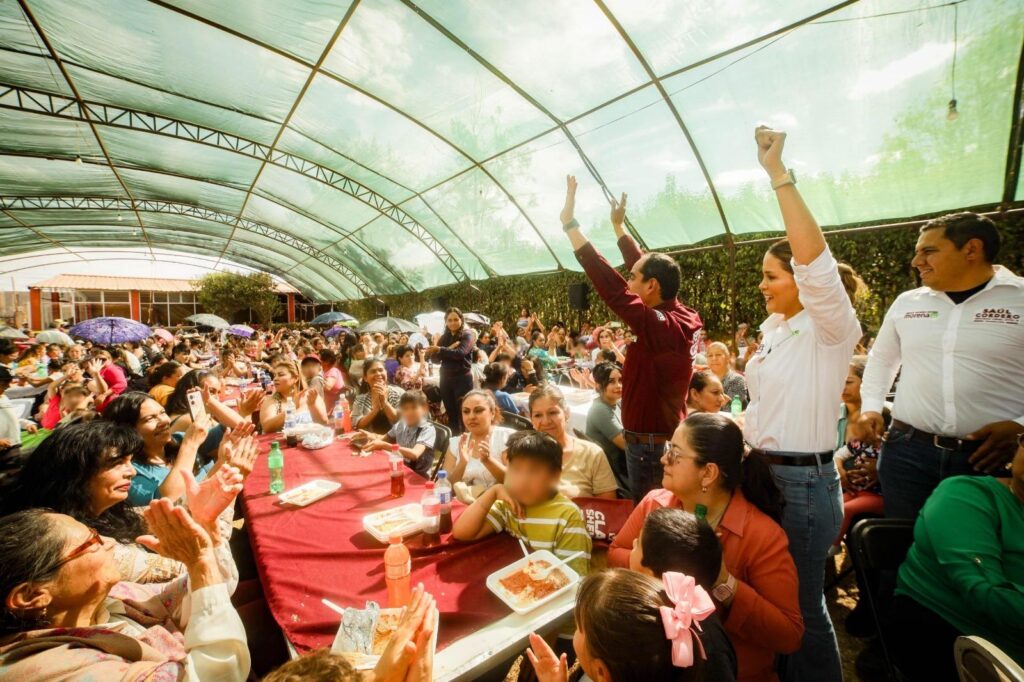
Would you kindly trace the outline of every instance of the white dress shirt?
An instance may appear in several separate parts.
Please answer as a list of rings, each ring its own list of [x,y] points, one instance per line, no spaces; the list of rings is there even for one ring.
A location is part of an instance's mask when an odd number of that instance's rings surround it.
[[[751,446],[767,450],[809,453],[834,450],[841,403],[840,399],[853,351],[862,334],[861,327],[839,275],[837,263],[827,248],[809,265],[792,264],[803,310],[787,320],[780,314],[773,314],[760,326],[764,339],[756,354],[746,365],[747,384],[751,399],[745,416],[744,437]]]
[[[892,412],[892,417],[925,432],[962,438],[989,423],[1012,420],[1024,425],[1024,279],[1000,266],[995,266],[995,275],[983,289],[957,306],[945,293],[923,287],[902,293],[889,309],[869,356],[862,383],[862,412],[881,412],[884,398],[901,367],[902,371]]]

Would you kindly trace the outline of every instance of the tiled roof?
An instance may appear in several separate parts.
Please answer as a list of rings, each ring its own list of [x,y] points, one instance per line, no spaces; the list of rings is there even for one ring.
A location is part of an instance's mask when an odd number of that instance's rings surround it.
[[[191,280],[183,279],[132,277],[63,274],[52,278],[32,284],[29,288],[124,291],[132,290],[165,292],[178,292],[193,291]],[[286,283],[275,281],[277,293],[298,293],[298,290]]]

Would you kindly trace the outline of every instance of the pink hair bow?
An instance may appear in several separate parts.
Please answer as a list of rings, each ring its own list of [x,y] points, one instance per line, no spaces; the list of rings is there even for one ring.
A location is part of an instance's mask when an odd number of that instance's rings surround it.
[[[688,667],[694,664],[694,648],[693,643],[695,638],[702,658],[706,658],[702,644],[693,631],[693,627],[700,631],[699,622],[715,611],[715,607],[709,595],[692,577],[676,572],[665,572],[662,577],[666,593],[675,606],[671,608],[663,605],[660,609],[666,638],[672,641],[672,662],[675,667]]]

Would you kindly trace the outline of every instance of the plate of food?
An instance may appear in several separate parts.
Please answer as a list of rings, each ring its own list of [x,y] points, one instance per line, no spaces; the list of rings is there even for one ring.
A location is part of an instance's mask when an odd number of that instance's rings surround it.
[[[405,608],[389,608],[381,609],[376,602],[368,601],[364,610],[345,608],[337,634],[331,648],[331,652],[345,657],[357,671],[373,670],[399,625],[405,612]],[[435,626],[431,642],[431,646],[436,648],[437,627]]]
[[[541,550],[532,553],[508,566],[493,573],[486,580],[486,587],[518,614],[525,614],[563,594],[579,582],[580,577],[573,569],[566,565],[560,565],[543,578],[544,570],[560,561],[555,555],[545,550]]]
[[[281,503],[295,506],[304,507],[338,490],[342,484],[338,482],[322,480],[312,480],[292,489],[279,494],[278,498]]]
[[[367,515],[363,519],[363,526],[366,531],[381,543],[388,544],[390,535],[399,535],[403,538],[412,535],[421,531],[423,523],[421,506],[417,503],[411,503],[401,506]]]

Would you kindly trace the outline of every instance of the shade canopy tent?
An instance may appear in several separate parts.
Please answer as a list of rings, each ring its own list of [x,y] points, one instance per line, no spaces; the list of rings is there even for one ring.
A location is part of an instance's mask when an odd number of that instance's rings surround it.
[[[242,3],[199,0],[13,0],[0,5],[0,272],[40,249],[140,247],[153,254],[168,249],[276,273],[317,301],[408,293],[468,279],[579,268],[557,220],[567,173],[581,178],[578,218],[600,249],[614,253],[605,197],[630,193],[630,229],[646,248],[675,248],[722,236],[782,229],[780,217],[755,159],[751,130],[762,122],[791,131],[786,156],[821,224],[829,226],[891,221],[964,207],[1008,205],[1024,199],[1019,178],[1021,52],[1024,6],[1019,0],[749,0],[709,3],[696,0],[526,0],[512,3],[457,0],[258,0]]]

